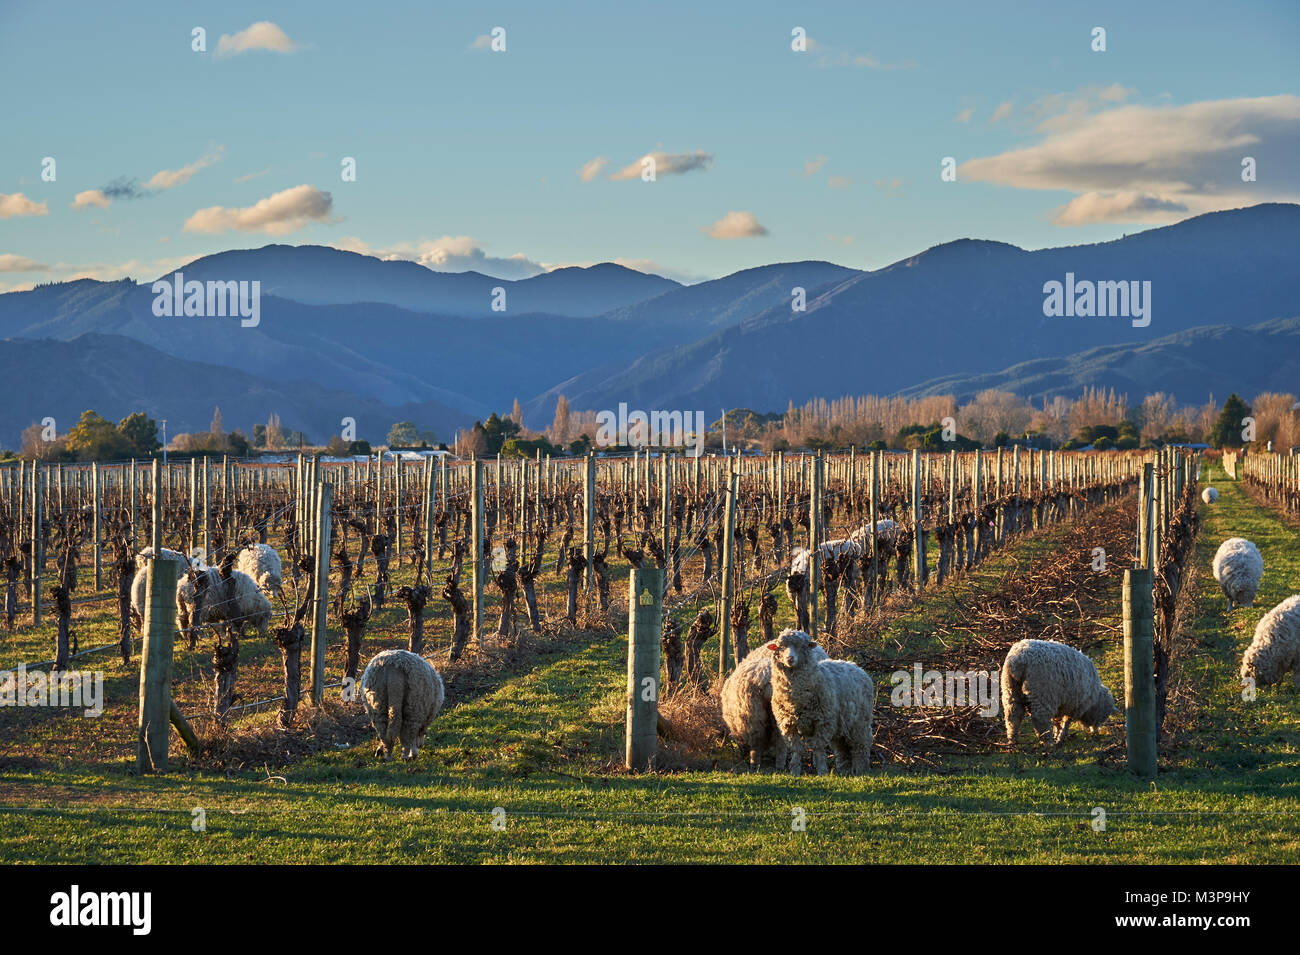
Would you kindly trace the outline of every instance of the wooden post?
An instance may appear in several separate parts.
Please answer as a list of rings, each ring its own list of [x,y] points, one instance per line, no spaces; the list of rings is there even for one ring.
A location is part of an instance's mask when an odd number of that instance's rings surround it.
[[[588,452],[584,459],[584,517],[583,521],[584,533],[584,556],[585,562],[584,591],[590,592],[594,584],[594,562],[595,508],[595,458],[593,452]],[[649,470],[649,455],[647,451],[647,475]]]
[[[658,747],[657,736],[660,664],[660,641],[662,629],[662,596],[665,586],[665,573],[659,568],[647,568],[630,570],[629,584],[628,639],[628,665],[625,766],[629,771],[645,771],[652,768]]]
[[[137,526],[137,478],[136,461],[131,459],[129,469],[129,505],[130,527],[130,538],[132,551],[136,548],[138,543]]]
[[[1124,574],[1123,593],[1123,623],[1125,674],[1125,723],[1128,769],[1144,778],[1153,779],[1157,771],[1157,738],[1154,672],[1154,627],[1153,572],[1149,569],[1127,569]]]
[[[869,607],[874,605],[875,592],[879,586],[880,557],[877,545],[878,525],[878,505],[881,484],[880,479],[881,451],[871,451],[871,486],[869,504],[869,517],[871,526],[870,549],[872,568],[870,579],[871,592],[867,594],[869,601]]]
[[[321,484],[318,489],[315,512],[316,522],[314,564],[315,581],[311,641],[311,698],[314,705],[320,706],[323,701],[327,636],[327,621],[329,581],[329,556],[332,504],[332,484]]]
[[[98,463],[92,463],[91,471],[92,515],[92,549],[94,580],[94,585],[96,592],[102,588],[101,529],[101,515],[100,510],[101,498],[100,475]]]
[[[661,544],[665,559],[665,594],[673,575],[674,556],[671,550],[671,540],[670,536],[671,522],[671,487],[672,479],[669,456],[667,450],[661,450],[662,475],[660,493],[661,504],[660,527]]]
[[[820,560],[821,502],[822,455],[820,449],[811,462],[809,529],[809,561],[808,565],[809,581],[809,622],[810,634],[815,640],[818,632],[818,580],[820,569]]]
[[[914,586],[917,593],[923,589],[925,571],[923,513],[921,490],[921,462],[919,449],[912,449],[911,487],[913,522],[913,552],[912,556]]]
[[[204,455],[202,466],[202,504],[203,558],[206,563],[212,563],[214,559],[212,552],[211,527],[211,469],[208,457]]]
[[[1143,464],[1139,482],[1138,500],[1139,504],[1138,527],[1138,537],[1136,551],[1137,566],[1141,569],[1151,569],[1151,509],[1153,470],[1153,464],[1148,462]]]
[[[972,469],[972,505],[974,517],[974,531],[972,539],[973,548],[973,554],[968,555],[968,566],[973,567],[976,561],[975,557],[979,555],[986,530],[983,523],[980,513],[982,505],[981,497],[982,487],[982,470],[981,449],[975,448]]]
[[[41,622],[41,586],[42,568],[44,561],[42,479],[41,469],[33,461],[32,488],[33,508],[31,530],[32,535],[31,552],[31,589],[33,626],[39,626]]]
[[[722,567],[721,619],[719,623],[720,632],[719,667],[718,672],[720,678],[725,678],[728,672],[731,653],[731,614],[733,603],[734,569],[734,529],[738,475],[731,469],[728,474],[724,513]]]
[[[173,655],[173,642],[176,625],[176,581],[179,565],[172,561],[159,559],[156,555],[147,562],[147,600],[143,630],[139,692],[137,767],[139,773],[166,772],[171,718],[171,674]]]
[[[484,506],[483,471],[482,462],[472,455],[470,466],[471,470],[471,498],[472,502],[471,525],[471,555],[473,622],[472,636],[476,646],[481,649],[483,645],[484,583],[484,566],[483,543],[485,526]]]

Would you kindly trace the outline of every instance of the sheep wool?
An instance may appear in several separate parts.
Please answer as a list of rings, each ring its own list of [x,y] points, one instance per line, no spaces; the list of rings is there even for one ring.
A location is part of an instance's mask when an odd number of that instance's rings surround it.
[[[1102,682],[1095,665],[1085,654],[1065,644],[1049,640],[1027,639],[1016,643],[1009,650],[1001,669],[1001,699],[1008,743],[1013,746],[1025,712],[1029,712],[1035,732],[1044,744],[1063,745],[1072,718],[1092,728],[1103,725],[1116,708],[1113,696]]]
[[[1231,607],[1248,607],[1252,605],[1260,585],[1264,568],[1262,558],[1255,544],[1242,538],[1235,537],[1224,541],[1217,550],[1213,562],[1213,575],[1218,582]]]
[[[1240,673],[1243,679],[1253,679],[1258,685],[1268,685],[1282,682],[1284,675],[1290,671],[1295,687],[1300,688],[1300,593],[1287,598],[1267,612],[1257,624],[1253,640],[1244,653]]]
[[[828,771],[827,750],[834,749],[836,774],[858,774],[868,771],[873,734],[874,685],[870,677],[858,666],[850,662],[815,658],[813,652],[816,645],[810,636],[802,631],[786,630],[766,649],[772,656],[772,710],[779,728],[789,748],[789,771],[793,777],[801,774],[803,748],[811,748],[815,770],[819,776]]]
[[[765,645],[750,652],[727,678],[720,693],[723,720],[732,736],[747,754],[751,769],[759,770],[768,760],[778,772],[785,768],[788,748],[772,713],[772,653]],[[827,654],[820,646],[813,644],[810,651],[817,661],[827,659]]]
[[[282,572],[281,559],[274,548],[267,544],[255,543],[249,545],[240,551],[236,558],[235,569],[245,573],[255,581],[260,590],[268,596],[274,596],[280,593],[282,584]]]
[[[1202,492],[1201,497],[1204,503],[1209,504],[1214,504],[1217,500],[1219,495],[1217,489],[1213,487],[1206,487]]]
[[[409,651],[393,649],[380,652],[371,659],[361,677],[360,686],[363,703],[380,741],[375,753],[386,761],[392,759],[395,744],[400,740],[404,759],[415,759],[418,755],[418,748],[429,726],[442,707],[445,693],[443,681],[434,667],[422,657]]]
[[[254,627],[263,637],[267,634],[272,615],[272,605],[251,577],[239,570],[232,570],[229,578],[223,580],[216,569],[206,568],[197,572],[194,578],[184,577],[178,582],[177,599],[184,618],[192,621],[196,627],[219,622]],[[206,587],[201,619],[194,619],[199,577],[204,577]]]

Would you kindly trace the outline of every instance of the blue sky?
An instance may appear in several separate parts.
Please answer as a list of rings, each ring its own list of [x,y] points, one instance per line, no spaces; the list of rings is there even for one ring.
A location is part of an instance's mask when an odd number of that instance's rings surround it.
[[[813,259],[872,269],[956,237],[992,238],[1031,248],[1104,240],[1211,209],[1300,198],[1300,4],[1292,3],[885,4],[659,3],[653,4],[57,3],[0,1],[0,74],[7,92],[0,110],[0,291],[79,275],[146,280],[205,253],[277,242],[327,244],[515,278],[553,266],[614,260],[681,278],[714,277],[768,262]],[[655,153],[700,158],[691,172],[662,172],[653,183],[610,177]],[[506,30],[506,52],[475,48],[498,25]],[[1247,154],[1258,161],[1258,181],[1242,184],[1237,165]],[[956,183],[939,180],[945,155],[959,163]],[[191,29],[206,29],[207,52],[191,51]],[[790,49],[795,26],[812,40],[806,53]],[[356,158],[357,181],[339,178],[344,156]],[[1091,30],[1105,27],[1107,51],[1093,52]],[[141,197],[112,196],[114,182],[147,193]],[[40,178],[46,156],[56,159],[56,181]],[[280,47],[219,53],[223,34],[227,45]]]

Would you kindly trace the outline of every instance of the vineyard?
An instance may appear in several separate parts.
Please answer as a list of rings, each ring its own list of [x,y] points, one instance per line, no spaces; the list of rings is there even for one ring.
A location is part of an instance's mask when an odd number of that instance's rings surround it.
[[[1054,452],[1015,447],[994,452],[785,454],[693,458],[669,455],[477,461],[382,456],[343,462],[307,457],[279,465],[224,459],[52,467],[21,464],[0,472],[0,547],[7,575],[0,669],[22,674],[102,674],[101,711],[23,705],[0,709],[0,834],[8,858],[38,861],[337,861],[377,852],[402,861],[721,861],[738,852],[756,860],[889,861],[912,839],[926,861],[1281,860],[1300,850],[1297,695],[1288,681],[1244,700],[1237,665],[1259,617],[1300,582],[1297,459],[1259,453],[1223,462],[1183,452]],[[875,732],[868,773],[801,778],[755,772],[723,720],[719,691],[740,661],[789,627],[812,632],[831,657],[855,662],[875,680]],[[1090,656],[1120,710],[1095,735],[1076,729],[1061,749],[1007,744],[996,697],[950,701],[921,695],[925,674],[997,674],[1010,648],[1025,638],[1060,641]],[[396,648],[422,655],[442,677],[447,699],[414,761],[381,761],[357,682],[374,655]],[[630,573],[662,570],[655,756],[648,773],[625,769]],[[1126,734],[1126,640],[1148,619],[1152,773],[1134,772]],[[1209,567],[1219,542],[1236,535],[1256,542],[1267,569],[1254,607],[1226,609]],[[260,544],[274,555],[277,573],[250,596],[232,596],[244,555]],[[174,600],[174,578],[192,597]]]

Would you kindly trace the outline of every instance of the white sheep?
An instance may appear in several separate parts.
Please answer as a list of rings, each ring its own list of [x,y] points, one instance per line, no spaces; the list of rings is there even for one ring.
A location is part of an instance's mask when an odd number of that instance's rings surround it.
[[[758,770],[768,758],[777,771],[785,769],[788,747],[772,713],[772,653],[766,646],[760,646],[750,652],[727,678],[720,693],[723,720],[732,736],[747,753],[751,769]],[[816,660],[828,659],[822,647],[814,644],[811,652]]]
[[[183,609],[183,619],[191,620],[195,627],[219,622],[254,627],[263,637],[267,633],[272,615],[272,605],[251,577],[239,570],[232,570],[229,578],[222,580],[218,569],[206,568],[197,572],[192,580],[187,576],[178,581],[177,594],[178,605]],[[194,617],[200,578],[206,583],[201,618]]]
[[[443,682],[435,668],[421,656],[406,650],[393,649],[380,652],[371,659],[361,677],[360,685],[363,704],[380,739],[375,755],[391,761],[395,743],[400,739],[405,759],[415,759],[418,755],[418,748],[430,724],[442,707],[445,694]]]
[[[1042,742],[1063,745],[1072,718],[1093,729],[1103,725],[1116,708],[1113,696],[1103,683],[1094,663],[1085,654],[1065,644],[1049,640],[1025,639],[1014,644],[1008,652],[1001,669],[1001,700],[1009,745],[1015,745],[1017,734],[1025,712],[1029,712],[1034,730]]]
[[[897,525],[895,521],[887,518],[877,519],[876,526],[877,531],[876,538],[879,543],[892,545],[897,531]],[[851,533],[849,539],[855,541],[865,550],[869,544],[871,524],[867,523],[858,528]]]
[[[1262,685],[1280,683],[1287,672],[1291,672],[1294,685],[1300,689],[1300,593],[1287,598],[1267,612],[1257,624],[1253,640],[1244,653],[1240,673],[1243,679],[1252,679]]]
[[[1246,607],[1252,606],[1260,585],[1264,568],[1262,558],[1255,544],[1242,538],[1236,537],[1224,541],[1218,549],[1213,560],[1213,574],[1229,602],[1230,609],[1235,606]]]
[[[1212,504],[1216,502],[1219,495],[1217,489],[1211,486],[1204,488],[1200,496],[1205,504]]]
[[[275,596],[281,592],[282,582],[282,569],[280,556],[272,546],[260,543],[253,543],[248,545],[238,553],[234,567],[251,577],[268,597]]]
[[[790,775],[800,776],[804,746],[811,748],[816,773],[821,776],[827,772],[827,748],[834,749],[836,774],[858,774],[868,771],[873,734],[874,685],[870,677],[858,666],[850,662],[816,658],[813,651],[817,646],[808,633],[787,629],[766,649],[772,654],[772,707],[774,716],[789,750]]]
[[[137,554],[135,560],[137,569],[132,581],[130,610],[132,620],[137,627],[142,627],[147,597],[147,567],[149,559],[154,556],[153,547],[146,547]],[[199,558],[188,559],[180,552],[162,547],[158,558],[176,563],[178,583],[185,578],[187,566],[202,570],[205,565]],[[178,620],[185,621],[184,609],[178,596],[177,600]]]

